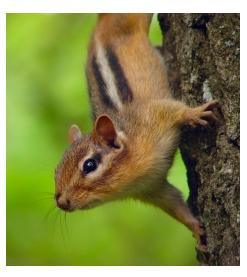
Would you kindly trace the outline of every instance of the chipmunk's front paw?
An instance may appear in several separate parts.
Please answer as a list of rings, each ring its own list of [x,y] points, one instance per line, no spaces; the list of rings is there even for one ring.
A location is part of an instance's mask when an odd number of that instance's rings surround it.
[[[217,107],[219,106],[219,102],[217,100],[213,100],[213,101],[208,102],[198,107],[194,108],[189,108],[189,110],[187,110],[185,114],[186,120],[187,123],[194,127],[199,126],[197,125],[207,126],[208,124],[208,120],[212,119],[210,120],[218,121],[212,110]]]

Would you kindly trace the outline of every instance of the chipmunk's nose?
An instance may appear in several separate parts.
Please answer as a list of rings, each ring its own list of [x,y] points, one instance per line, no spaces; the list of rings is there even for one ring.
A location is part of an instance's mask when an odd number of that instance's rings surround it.
[[[57,193],[55,196],[57,206],[61,209],[65,211],[72,211],[71,202],[65,195],[66,194]]]

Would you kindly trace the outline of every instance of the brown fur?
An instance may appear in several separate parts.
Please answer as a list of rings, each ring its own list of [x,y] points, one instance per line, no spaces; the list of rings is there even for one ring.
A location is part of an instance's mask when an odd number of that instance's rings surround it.
[[[96,120],[92,136],[87,136],[78,140],[79,131],[75,126],[71,132],[72,146],[66,153],[57,169],[56,178],[56,189],[58,205],[67,201],[66,210],[82,209],[91,207],[105,202],[128,197],[132,197],[158,206],[192,230],[197,238],[203,233],[199,223],[190,212],[177,189],[171,186],[166,180],[167,173],[172,163],[179,140],[180,126],[186,123],[193,125],[206,125],[205,117],[213,117],[212,109],[217,105],[217,101],[213,101],[196,108],[190,108],[181,102],[172,99],[168,83],[165,66],[159,53],[150,43],[147,36],[151,18],[151,14],[101,14],[90,43],[87,67],[87,75],[89,83],[91,100],[94,115]],[[123,71],[133,94],[133,100],[117,110],[109,107],[102,100],[99,88],[99,82],[92,67],[93,58],[97,55],[96,50],[99,44],[105,49],[109,47],[114,50]],[[90,157],[96,153],[100,153],[102,160],[98,169],[87,176],[82,174],[82,165],[86,158]]]

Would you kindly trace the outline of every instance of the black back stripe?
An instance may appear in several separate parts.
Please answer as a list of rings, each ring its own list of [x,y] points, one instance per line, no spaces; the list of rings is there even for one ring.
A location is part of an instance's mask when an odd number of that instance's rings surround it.
[[[122,68],[119,62],[117,57],[111,48],[108,48],[107,51],[107,57],[109,65],[114,75],[118,91],[119,96],[123,103],[127,102],[131,102],[133,98],[133,94],[130,88],[127,80],[125,76]]]
[[[106,106],[110,108],[116,109],[116,108],[110,98],[108,94],[107,93],[107,87],[104,80],[99,68],[98,64],[96,60],[96,59],[95,55],[92,60],[92,65],[93,71],[100,95],[101,99]]]
[[[90,79],[86,71],[86,76],[88,89],[89,97],[91,105],[91,109],[92,107],[91,111],[92,119],[95,120],[96,118],[95,108],[93,104],[92,97],[92,90],[90,82]]]

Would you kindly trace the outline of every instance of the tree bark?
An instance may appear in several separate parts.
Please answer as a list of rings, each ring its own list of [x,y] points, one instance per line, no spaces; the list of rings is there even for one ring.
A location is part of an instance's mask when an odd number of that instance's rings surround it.
[[[218,99],[221,106],[216,113],[219,122],[207,128],[199,127],[193,129],[187,126],[183,128],[180,148],[183,159],[187,168],[187,174],[190,193],[188,201],[192,210],[205,226],[206,238],[208,253],[197,252],[197,257],[200,263],[206,265],[240,265],[240,244],[240,203],[239,170],[240,146],[240,130],[239,109],[240,101],[239,84],[240,80],[239,69],[240,47],[240,14],[159,14],[159,20],[164,36],[162,51],[168,70],[168,74],[171,88],[175,97],[181,99],[190,106],[195,106],[212,99]]]

